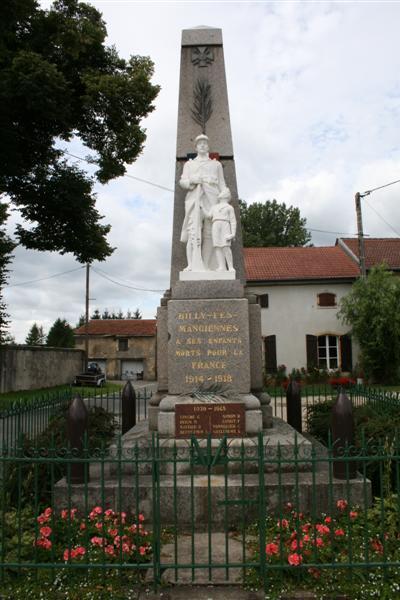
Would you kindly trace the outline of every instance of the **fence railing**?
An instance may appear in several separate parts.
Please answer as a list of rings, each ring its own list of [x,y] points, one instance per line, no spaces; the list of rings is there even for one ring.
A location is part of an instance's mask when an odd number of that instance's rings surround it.
[[[82,395],[87,407],[100,407],[114,415],[118,426],[121,427],[121,416],[122,404],[121,400],[122,390],[115,392],[104,391],[100,389],[89,392],[82,393],[78,387],[60,393],[47,394],[39,398],[28,401],[24,399],[16,401],[7,408],[0,411],[0,444],[5,442],[13,447],[22,433],[32,440],[45,430],[52,418],[58,414],[60,410],[67,406],[73,397],[78,394]],[[153,392],[145,387],[136,392],[137,421],[147,419],[147,408],[148,402]]]
[[[377,405],[381,408],[397,406],[400,408],[400,392],[394,392],[367,386],[352,386],[344,390],[351,399],[354,407],[361,406],[369,403]],[[307,413],[309,408],[317,404],[335,400],[338,394],[338,390],[329,385],[323,385],[321,386],[305,386],[301,388],[301,399],[303,430],[307,430]],[[275,388],[266,391],[271,395],[271,403],[273,415],[287,421],[286,396],[286,390],[283,388]]]
[[[67,578],[108,580],[123,574],[129,580],[143,576],[156,587],[163,581],[255,582],[267,591],[289,579],[310,584],[317,577],[335,577],[359,581],[376,572],[389,579],[400,566],[399,540],[400,510],[400,438],[396,437],[390,449],[383,445],[344,449],[342,456],[334,459],[332,447],[294,442],[289,447],[279,444],[272,446],[261,433],[249,443],[215,439],[165,440],[154,435],[138,444],[118,438],[110,448],[85,448],[81,455],[68,448],[9,447],[1,453],[0,462],[3,484],[0,500],[0,573],[4,586],[10,580],[40,571],[41,581],[53,581],[66,573]],[[78,462],[85,465],[84,484],[71,484],[71,467]],[[340,480],[333,477],[333,460],[345,462],[347,477]],[[370,479],[378,476],[377,497],[373,502]],[[357,461],[358,477],[350,479],[350,464]]]

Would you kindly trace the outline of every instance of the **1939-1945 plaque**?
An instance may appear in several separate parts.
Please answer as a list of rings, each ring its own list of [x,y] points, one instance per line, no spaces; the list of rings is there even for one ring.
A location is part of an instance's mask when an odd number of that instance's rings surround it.
[[[245,432],[245,409],[243,403],[234,403],[220,403],[176,404],[175,425],[176,437],[183,438],[191,437],[193,435],[197,437],[205,437],[209,435],[217,437],[221,437],[226,434],[228,437],[243,436]]]

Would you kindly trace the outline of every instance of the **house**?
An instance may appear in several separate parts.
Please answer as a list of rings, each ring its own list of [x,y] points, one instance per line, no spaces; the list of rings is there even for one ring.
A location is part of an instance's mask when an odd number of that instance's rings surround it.
[[[340,238],[333,247],[290,247],[245,248],[244,253],[248,291],[256,295],[261,308],[261,314],[265,371],[274,373],[279,365],[285,365],[289,373],[293,368],[312,367],[350,371],[357,364],[359,353],[358,345],[349,335],[348,327],[337,318],[340,301],[350,290],[354,282],[359,276],[358,239]],[[400,273],[400,238],[366,238],[365,243],[366,270],[383,262],[392,270]]]
[[[98,363],[109,379],[138,379],[155,380],[156,376],[156,319],[94,319],[89,321],[88,331],[89,337],[89,360]],[[85,324],[74,331],[76,348],[85,349]]]

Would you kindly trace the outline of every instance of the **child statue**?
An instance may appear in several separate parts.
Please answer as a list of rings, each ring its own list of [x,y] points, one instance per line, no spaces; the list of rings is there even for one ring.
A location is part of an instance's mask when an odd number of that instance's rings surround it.
[[[235,237],[237,224],[234,209],[229,203],[231,199],[230,189],[226,188],[218,194],[218,203],[212,206],[208,212],[202,205],[201,207],[202,211],[207,218],[211,219],[212,225],[211,232],[213,245],[215,252],[217,263],[217,271],[234,271],[231,247],[231,242]]]

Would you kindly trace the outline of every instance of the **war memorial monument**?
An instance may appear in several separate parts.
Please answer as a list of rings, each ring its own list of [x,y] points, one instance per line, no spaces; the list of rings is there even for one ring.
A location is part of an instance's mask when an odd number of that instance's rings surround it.
[[[268,396],[263,391],[261,319],[256,297],[247,293],[235,169],[221,30],[201,26],[182,32],[170,287],[161,300],[157,313],[157,358],[158,390],[151,400],[146,421],[140,422],[123,436],[124,465],[116,461],[101,477],[92,472],[87,487],[92,501],[127,508],[139,505],[150,520],[160,519],[162,526],[201,529],[211,524],[215,529],[234,526],[244,517],[251,519],[257,516],[261,500],[268,511],[281,510],[282,504],[295,499],[300,510],[309,510],[314,497],[314,510],[327,510],[329,488],[336,498],[347,496],[350,488],[355,503],[364,491],[362,479],[332,480],[327,463],[316,464],[316,455],[309,440],[280,419],[273,418]],[[82,493],[78,484],[73,493],[77,504]],[[61,505],[66,487],[57,487]],[[138,461],[144,454],[149,458]]]

